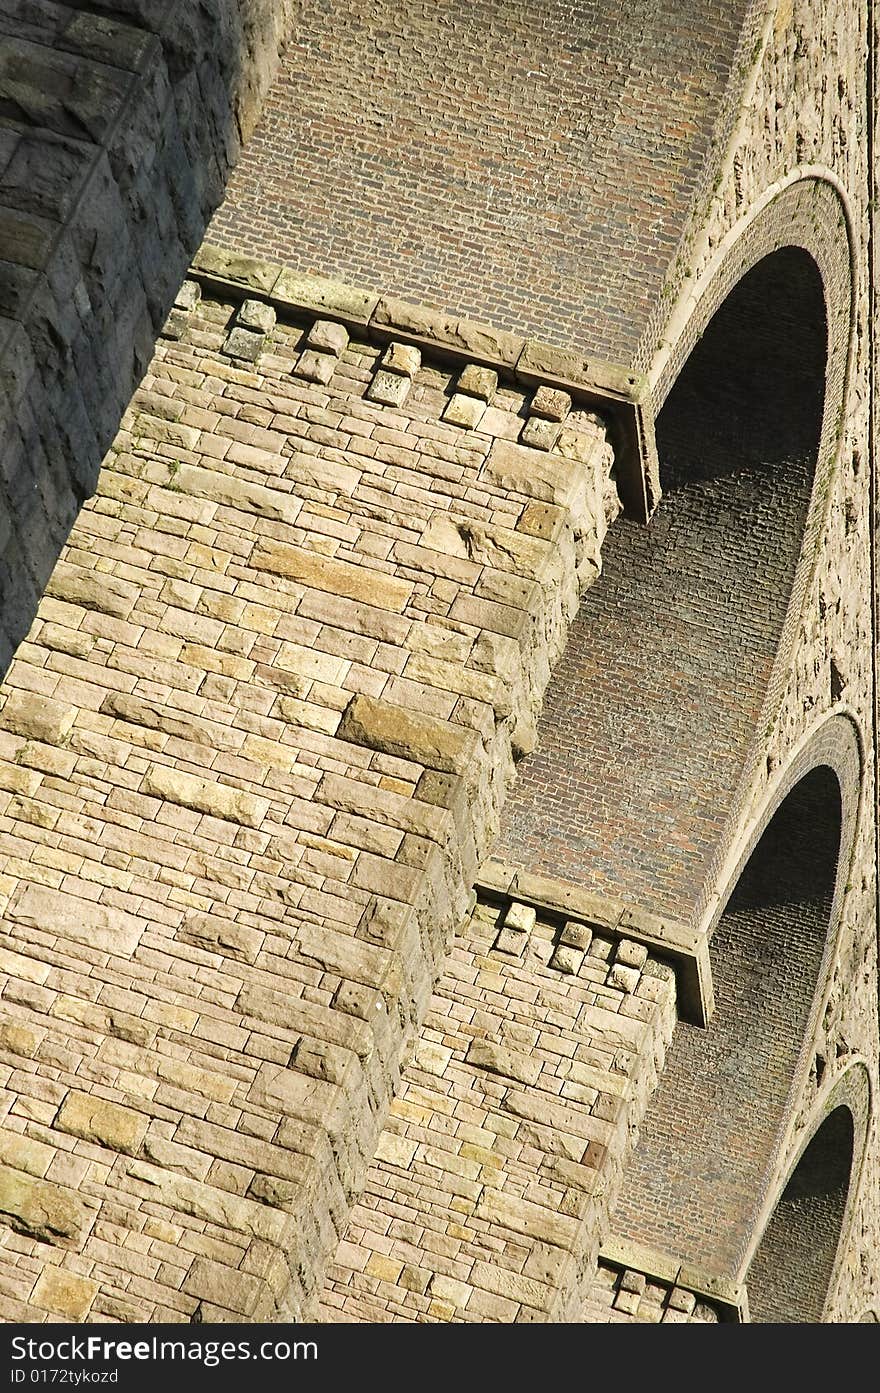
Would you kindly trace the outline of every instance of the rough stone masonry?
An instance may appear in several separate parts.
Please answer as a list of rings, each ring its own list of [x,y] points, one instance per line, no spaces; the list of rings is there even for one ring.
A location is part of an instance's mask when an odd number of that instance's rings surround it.
[[[12,661],[0,693],[0,1084],[0,1311],[6,1320],[734,1321],[880,1318],[878,1233],[874,543],[876,15],[850,0],[639,7],[398,3],[205,7],[185,34],[185,8],[132,0],[104,16],[54,4],[8,6],[3,95],[19,268],[34,228],[55,219],[33,267],[82,327],[57,333],[45,293],[2,307],[26,370],[3,405],[12,561],[2,603]],[[66,163],[84,122],[122,197],[117,222]],[[205,244],[196,246],[242,135],[249,135],[283,30],[285,56]],[[82,223],[119,228],[97,291]],[[82,398],[90,433],[46,434]],[[38,111],[34,62],[56,75]],[[45,207],[33,205],[32,169],[45,170]],[[29,157],[22,110],[45,148]]]

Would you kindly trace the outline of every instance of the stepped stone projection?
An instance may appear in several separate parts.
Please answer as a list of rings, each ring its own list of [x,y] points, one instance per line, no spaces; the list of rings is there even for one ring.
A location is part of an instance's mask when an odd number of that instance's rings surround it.
[[[629,0],[201,0],[0,0],[0,914],[0,1317],[8,1321],[285,1321],[837,1322],[880,1319],[876,737],[877,9],[861,0]]]

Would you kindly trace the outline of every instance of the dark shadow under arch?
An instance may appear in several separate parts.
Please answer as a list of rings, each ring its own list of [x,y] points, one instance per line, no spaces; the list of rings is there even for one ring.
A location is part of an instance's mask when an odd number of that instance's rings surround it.
[[[827,1116],[803,1153],[770,1218],[749,1269],[748,1284],[750,1312],[752,1321],[784,1323],[821,1321],[836,1258],[849,1191],[854,1159],[854,1127],[852,1114],[846,1105],[840,1105]]]
[[[603,549],[603,575],[585,597],[545,699],[537,750],[523,761],[505,813],[497,854],[517,864],[680,918],[690,919],[729,820],[766,698],[799,563],[823,429],[828,331],[822,275],[813,256],[799,247],[786,247],[759,260],[734,286],[691,353],[656,422],[664,499],[647,529],[625,519],[612,527]]]
[[[764,829],[719,918],[712,945],[717,1011],[707,1030],[679,1023],[659,1084],[651,1102],[612,1222],[616,1235],[644,1243],[729,1280],[738,1277],[765,1201],[802,1066],[807,1035],[839,902],[839,867],[848,857],[854,818],[852,798],[842,798],[838,773],[822,763],[806,772],[788,793]]]

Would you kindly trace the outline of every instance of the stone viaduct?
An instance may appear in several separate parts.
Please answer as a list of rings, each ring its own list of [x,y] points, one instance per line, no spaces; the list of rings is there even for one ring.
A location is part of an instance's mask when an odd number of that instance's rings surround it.
[[[0,0],[0,1086],[0,1317],[8,1321],[876,1321],[880,1316],[876,735],[876,10],[872,0],[212,0]]]

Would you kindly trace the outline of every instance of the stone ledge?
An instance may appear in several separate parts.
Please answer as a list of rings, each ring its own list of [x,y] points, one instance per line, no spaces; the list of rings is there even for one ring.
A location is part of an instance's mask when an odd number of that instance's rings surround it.
[[[674,966],[678,985],[678,1006],[681,1018],[705,1027],[714,1013],[714,995],[708,945],[704,937],[683,924],[657,916],[609,897],[597,895],[569,882],[527,872],[505,862],[491,858],[482,864],[474,886],[475,891],[494,900],[511,899],[531,906],[547,917],[563,921],[572,916],[583,919],[616,937],[634,940]]]
[[[426,349],[438,356],[482,365],[529,386],[545,386],[568,393],[579,406],[606,412],[611,419],[621,498],[629,515],[647,522],[661,499],[651,399],[644,377],[623,367],[457,316],[431,306],[411,303],[391,294],[355,286],[327,277],[300,274],[277,263],[247,257],[210,243],[204,243],[193,261],[190,276],[214,294],[265,298],[282,316],[333,319],[382,343],[394,340]]]
[[[693,1265],[680,1263],[677,1259],[645,1245],[609,1236],[600,1244],[599,1260],[607,1266],[641,1272],[649,1279],[684,1288],[715,1305],[720,1311],[722,1321],[730,1323],[749,1323],[749,1311],[746,1287],[708,1273]]]

